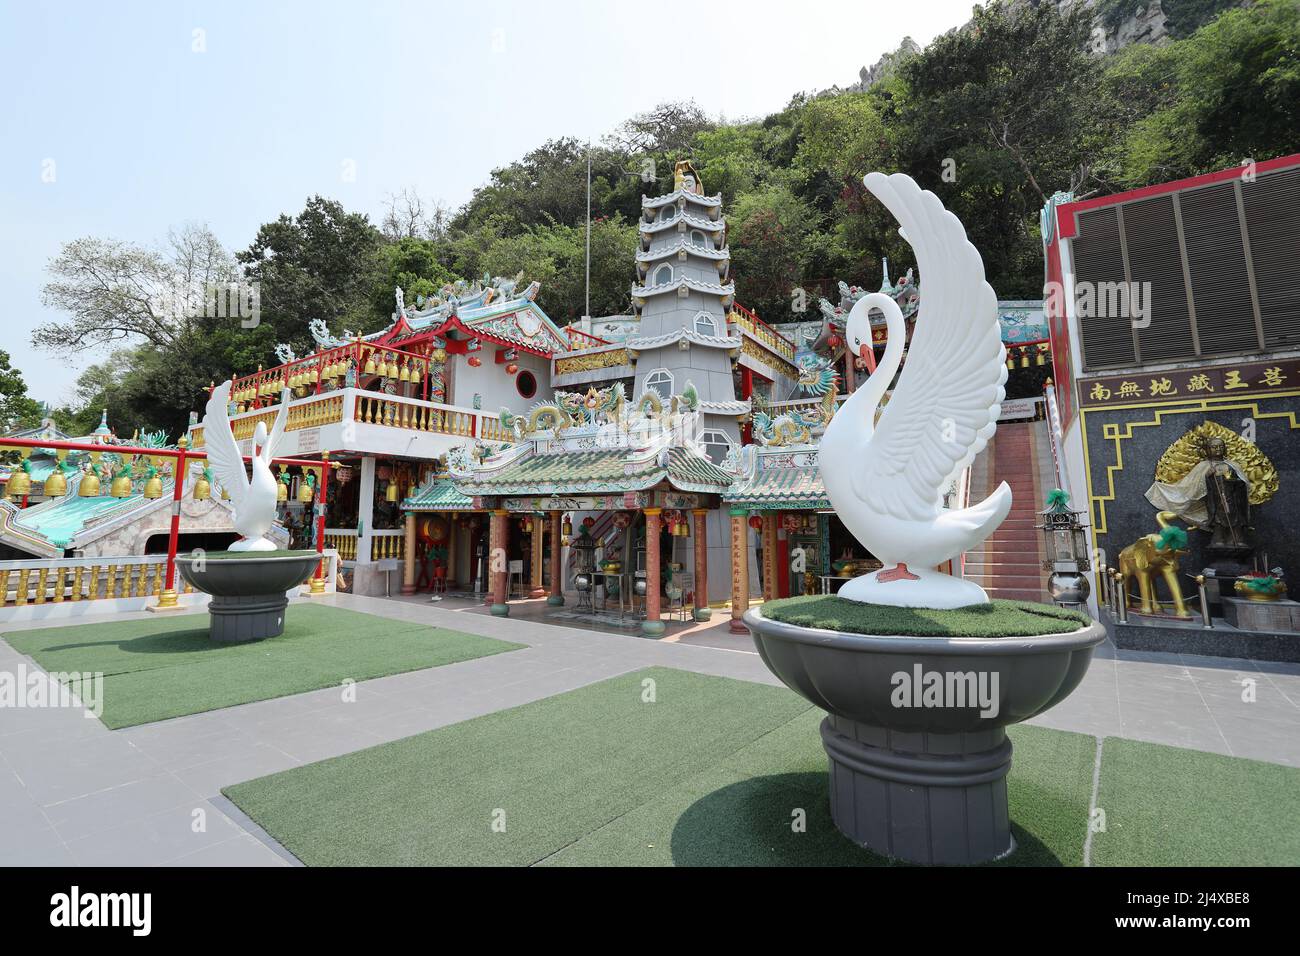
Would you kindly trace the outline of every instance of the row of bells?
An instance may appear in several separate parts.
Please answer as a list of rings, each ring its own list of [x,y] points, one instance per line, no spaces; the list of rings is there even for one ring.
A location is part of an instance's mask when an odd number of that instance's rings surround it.
[[[1014,370],[1017,366],[1017,360],[1013,350],[1018,348],[1020,353],[1019,362],[1019,368],[1027,368],[1030,364],[1030,353],[1033,352],[1035,359],[1034,364],[1041,366],[1045,364],[1048,351],[1047,347],[1043,345],[1022,347],[1012,346],[1008,347],[1006,363],[1008,370]]]
[[[276,397],[284,387],[294,389],[314,385],[316,381],[316,366],[302,366],[284,377],[268,378],[258,383],[235,391],[232,395],[233,400],[239,403],[246,403],[260,397]],[[364,366],[363,374],[393,379],[403,382],[419,382],[426,371],[426,363],[420,359],[409,359],[400,363],[395,355],[383,352],[376,363],[375,352],[371,350]],[[320,375],[324,379],[342,378],[346,375],[349,364],[347,358],[325,364]]]
[[[30,495],[32,487],[31,477],[25,472],[20,470],[13,473],[6,487],[6,495],[14,498]],[[62,497],[68,494],[67,480],[61,472],[55,471],[43,482],[43,493],[45,497]],[[84,473],[80,481],[77,492],[79,497],[99,497],[101,493],[101,480],[92,473]],[[129,476],[123,475],[113,479],[109,493],[113,498],[127,498],[133,494],[133,483]],[[145,499],[156,499],[162,497],[163,485],[161,477],[155,476],[145,481],[141,494]],[[194,483],[193,498],[200,501],[210,499],[212,486],[206,477],[201,477]],[[300,503],[309,504],[315,499],[315,487],[303,480],[295,497]],[[277,483],[277,501],[284,502],[288,500],[288,484],[282,481]],[[222,500],[229,500],[228,494],[222,488]],[[390,483],[390,487],[395,493],[396,485]],[[396,497],[389,497],[394,502]]]
[[[10,497],[19,497],[31,494],[32,480],[26,472],[20,470],[13,472],[6,486],[6,494]],[[42,493],[47,497],[62,497],[68,494],[68,481],[62,472],[56,470],[44,480]],[[77,492],[79,497],[98,497],[101,493],[101,480],[92,473],[84,473],[80,481]],[[130,477],[124,475],[113,479],[110,488],[110,497],[129,498],[133,492],[133,485]],[[155,476],[145,481],[142,495],[146,498],[160,498],[164,489],[160,476]]]

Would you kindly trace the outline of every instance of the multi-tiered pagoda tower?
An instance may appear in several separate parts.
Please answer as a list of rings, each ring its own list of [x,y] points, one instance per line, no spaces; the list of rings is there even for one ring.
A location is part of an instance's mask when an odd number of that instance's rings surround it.
[[[705,196],[698,176],[688,160],[675,165],[673,192],[654,198],[643,197],[636,282],[632,290],[634,308],[640,317],[639,332],[626,345],[635,358],[634,397],[652,389],[666,399],[692,383],[700,400],[703,426],[700,437],[717,464],[728,445],[740,444],[739,419],[748,411],[749,403],[737,401],[732,362],[742,343],[728,334],[727,316],[734,300],[721,195]]]
[[[700,432],[695,436],[705,454],[717,465],[741,442],[740,423],[750,411],[749,400],[737,401],[733,367],[742,346],[740,335],[729,335],[728,316],[734,301],[734,284],[730,280],[730,258],[721,195],[705,196],[698,174],[689,161],[676,162],[673,192],[654,198],[643,197],[639,248],[636,259],[638,281],[632,288],[633,307],[640,317],[638,333],[626,343],[635,364],[634,397],[639,400],[647,391],[656,391],[663,400],[682,394],[690,383],[698,397]],[[716,510],[708,515],[706,548],[709,580],[720,585],[732,576],[728,518]]]

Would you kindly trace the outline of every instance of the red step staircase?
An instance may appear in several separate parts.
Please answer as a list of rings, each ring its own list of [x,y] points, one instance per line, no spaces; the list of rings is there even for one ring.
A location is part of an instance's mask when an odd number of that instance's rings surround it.
[[[969,501],[979,502],[1004,480],[1012,490],[1013,502],[1007,518],[979,549],[967,553],[963,575],[986,589],[990,597],[1045,602],[1051,600],[1045,588],[1047,575],[1042,569],[1041,532],[1035,528],[1046,492],[1044,481],[1050,486],[1052,469],[1045,422],[1009,422],[1000,424],[994,437],[972,466]]]

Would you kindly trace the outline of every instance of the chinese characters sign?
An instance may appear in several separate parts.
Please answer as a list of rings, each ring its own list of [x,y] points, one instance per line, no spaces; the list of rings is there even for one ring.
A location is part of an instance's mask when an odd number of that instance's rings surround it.
[[[1079,380],[1081,403],[1086,409],[1124,404],[1258,394],[1300,388],[1300,358],[1279,361],[1137,373]]]

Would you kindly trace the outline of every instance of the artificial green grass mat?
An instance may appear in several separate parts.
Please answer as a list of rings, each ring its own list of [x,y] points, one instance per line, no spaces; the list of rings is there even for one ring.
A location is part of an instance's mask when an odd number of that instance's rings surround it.
[[[284,634],[263,641],[234,645],[216,644],[208,638],[209,615],[160,616],[150,619],[38,629],[7,634],[4,639],[16,650],[30,656],[48,672],[104,673],[103,723],[114,729],[333,686],[346,679],[362,680],[451,663],[518,649],[521,645],[442,628],[409,623],[333,607],[296,603],[287,607]]]
[[[1267,763],[1116,738],[1104,739],[1102,769],[1097,805],[1105,814],[1105,828],[1093,833],[1092,860],[1096,865],[1213,866],[1231,865],[1297,866],[1300,859],[1300,769]]]
[[[764,617],[789,624],[862,634],[930,637],[980,637],[1033,636],[1072,632],[1089,623],[1090,619],[1079,613],[1052,605],[996,599],[986,604],[951,610],[914,609],[863,603],[828,595],[809,595],[765,602],[760,609]]]
[[[882,865],[889,861],[856,847],[834,829],[828,811],[826,759],[816,727],[824,715],[786,689],[654,667],[523,706],[227,788],[224,794],[300,859],[311,865],[764,865]],[[1017,754],[1009,783],[1009,800],[1018,849],[1007,862],[1025,865],[1078,865],[1086,833],[1095,741],[1091,737],[1031,727],[1012,729]],[[797,809],[806,812],[806,832],[792,828]],[[654,681],[655,702],[642,701],[646,679]],[[493,819],[504,819],[504,832],[493,831]]]

